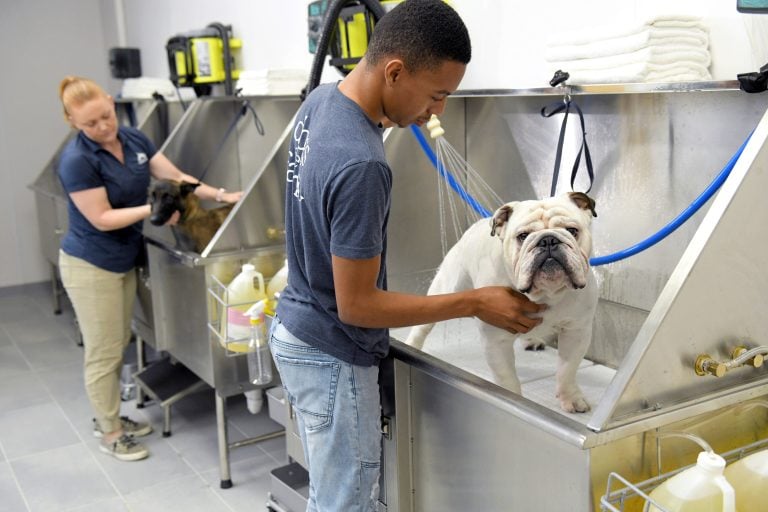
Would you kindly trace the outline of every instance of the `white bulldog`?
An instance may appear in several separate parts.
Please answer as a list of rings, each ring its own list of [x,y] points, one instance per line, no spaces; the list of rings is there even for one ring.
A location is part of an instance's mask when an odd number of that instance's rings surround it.
[[[591,409],[576,382],[576,371],[590,344],[593,318],[598,300],[597,285],[589,264],[591,249],[591,219],[595,216],[594,201],[584,193],[571,192],[551,198],[508,203],[499,208],[491,219],[489,237],[488,220],[481,220],[470,227],[446,255],[427,293],[433,295],[487,286],[508,286],[522,292],[534,302],[548,304],[542,323],[521,337],[527,344],[526,348],[544,348],[541,338],[556,333],[558,344],[557,395],[562,409],[568,412],[585,412]],[[496,383],[520,394],[520,383],[516,375],[513,342],[517,335],[477,320],[485,355]],[[406,342],[420,350],[434,324],[413,327]]]

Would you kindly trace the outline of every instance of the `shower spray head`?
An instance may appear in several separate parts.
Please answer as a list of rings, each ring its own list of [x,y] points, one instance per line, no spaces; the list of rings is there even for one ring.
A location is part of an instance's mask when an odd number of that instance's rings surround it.
[[[444,135],[445,131],[441,126],[440,121],[437,116],[433,114],[430,119],[426,124],[427,127],[430,131],[430,135],[433,140],[440,136]]]

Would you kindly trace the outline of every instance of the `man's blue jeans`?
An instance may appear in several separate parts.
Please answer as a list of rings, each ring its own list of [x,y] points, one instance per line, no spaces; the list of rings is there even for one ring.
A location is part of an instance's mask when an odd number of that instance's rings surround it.
[[[368,367],[351,365],[308,345],[294,336],[275,317],[269,337],[270,348],[286,394],[295,412],[310,476],[310,490],[307,512],[374,512],[378,501],[381,448],[380,397],[378,382],[378,366]]]

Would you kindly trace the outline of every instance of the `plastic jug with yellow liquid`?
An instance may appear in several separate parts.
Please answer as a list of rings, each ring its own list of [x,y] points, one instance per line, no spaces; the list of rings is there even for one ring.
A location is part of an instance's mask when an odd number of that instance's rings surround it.
[[[242,266],[241,271],[226,288],[225,295],[225,301],[227,305],[226,322],[222,321],[222,339],[225,343],[228,350],[241,353],[247,352],[251,333],[251,322],[247,311],[253,304],[266,298],[263,274],[257,271],[254,265],[247,263]]]
[[[276,293],[280,293],[284,289],[287,284],[288,272],[288,262],[286,258],[283,266],[279,269],[271,279],[267,287],[267,295],[269,299],[274,299]]]
[[[654,489],[649,496],[668,512],[736,512],[734,490],[724,476],[725,460],[720,456],[712,452],[699,452],[696,465],[673,476]],[[647,512],[660,512],[659,508],[648,502],[643,510]]]
[[[734,488],[736,500],[736,505],[738,512],[768,512],[768,497],[766,493],[768,486],[768,450],[763,450],[734,462],[727,466],[724,473],[726,478]]]

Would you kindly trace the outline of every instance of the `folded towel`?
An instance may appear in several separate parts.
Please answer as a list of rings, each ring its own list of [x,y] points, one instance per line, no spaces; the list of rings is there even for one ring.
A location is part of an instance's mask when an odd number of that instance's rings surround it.
[[[649,27],[645,29],[630,35],[593,41],[581,44],[571,44],[549,45],[545,48],[545,59],[550,62],[603,57],[631,53],[656,44],[674,44],[682,47],[697,48],[704,50],[708,49],[709,39],[707,32],[696,28],[689,29]]]
[[[705,31],[708,31],[708,26],[699,19],[693,17],[689,19],[658,19],[649,23],[655,27],[668,28],[686,28],[697,29]]]
[[[636,63],[646,63],[659,65],[681,63],[694,64],[704,68],[710,67],[711,59],[711,54],[707,51],[699,48],[674,45],[655,45],[632,52],[616,55],[586,59],[577,59],[552,62],[553,67],[569,72],[573,70],[586,70],[609,69]]]
[[[709,44],[709,36],[706,30],[695,28],[686,29],[680,28],[654,27],[648,29],[650,43],[657,42],[680,41],[697,46],[707,47]]]
[[[308,76],[308,71],[303,69],[276,69],[267,69],[245,70],[241,72],[236,87],[242,90],[243,95],[290,95],[299,94],[303,88],[307,84]]]
[[[581,44],[586,44],[591,42],[628,36],[641,32],[651,27],[662,28],[678,28],[699,30],[708,33],[708,28],[699,17],[683,15],[670,15],[666,16],[658,16],[648,19],[644,22],[627,25],[616,24],[597,26],[551,34],[548,39],[548,44],[552,46]]]
[[[689,81],[712,80],[708,68],[711,62],[708,27],[698,17],[682,15],[664,15],[648,19],[644,23],[626,26],[592,27],[576,31],[566,32],[552,35],[545,50],[545,59],[555,68],[570,73],[569,83],[620,83],[674,81]]]
[[[610,69],[580,70],[569,71],[570,76],[568,83],[573,85],[580,84],[632,83],[657,82],[698,81],[711,80],[711,75],[706,68],[696,65],[679,64],[665,65],[654,65],[646,63],[635,63]]]
[[[194,92],[191,88],[184,87],[177,89],[168,78],[156,77],[140,77],[136,78],[130,78],[123,80],[120,97],[127,99],[147,99],[152,98],[154,93],[159,93],[167,100],[173,101],[180,97],[185,100],[197,98]]]

